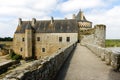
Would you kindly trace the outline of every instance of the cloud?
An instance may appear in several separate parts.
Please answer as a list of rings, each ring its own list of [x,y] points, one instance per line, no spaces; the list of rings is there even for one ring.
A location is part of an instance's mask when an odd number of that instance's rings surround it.
[[[88,20],[92,21],[94,25],[97,24],[105,24],[107,27],[107,38],[113,38],[114,39],[119,38],[120,40],[120,36],[118,35],[120,28],[120,17],[119,19],[120,15],[120,11],[118,10],[120,10],[120,6],[114,6],[114,7],[108,10],[102,10],[104,11],[100,10],[102,11],[95,10],[97,11],[93,10],[93,12],[91,9],[91,13],[87,13],[87,16]]]
[[[6,24],[2,22],[0,22],[0,37],[6,37],[10,36],[13,37],[13,32],[14,34],[16,27],[15,29],[15,25],[10,22],[6,22],[8,23]]]
[[[20,16],[23,20],[30,20],[34,17],[38,19],[48,19],[52,11],[54,11],[55,7],[56,6],[58,1],[56,0],[0,0],[0,37],[9,36],[13,36],[13,32],[14,33],[18,23],[17,20]]]
[[[65,2],[64,2],[59,5],[61,11],[64,12],[69,12],[73,11],[78,10],[81,8],[82,9],[91,8],[100,6],[104,6],[104,3],[100,0],[69,0]]]
[[[36,2],[33,7],[34,8],[38,10],[42,10],[43,12],[43,10],[47,11],[54,10],[56,5],[57,5],[57,0],[40,0]]]
[[[13,36],[13,34],[15,31],[16,27],[18,23],[18,20],[16,20],[20,17],[24,20],[31,20],[33,17],[41,20],[42,19],[50,19],[50,16],[53,15],[53,16],[55,15],[57,19],[60,18],[60,19],[65,17],[70,18],[72,18],[72,14],[77,12],[80,8],[81,9],[84,11],[85,11],[85,15],[87,19],[93,22],[93,24],[99,24],[103,23],[103,24],[107,25],[107,38],[120,38],[119,34],[118,36],[119,30],[120,22],[119,16],[120,18],[120,9],[119,0],[0,0],[0,37],[11,36]]]
[[[107,26],[106,37],[108,39],[120,39],[120,35],[118,35],[120,32],[119,33],[120,27],[120,5],[116,6],[113,6],[112,8],[105,10],[107,9],[95,9],[97,8],[91,9],[89,10],[84,12],[85,17],[86,15],[87,20],[92,21],[93,22],[93,26],[97,24],[105,24]],[[68,18],[72,18],[72,13],[70,12],[68,13],[67,13],[64,15]]]
[[[1,13],[0,11],[0,16],[10,16],[21,17],[25,17],[27,18],[35,16],[35,17],[39,17],[44,16],[42,17],[49,15],[54,9],[57,4],[57,0],[0,0],[0,9]]]
[[[0,0],[0,6],[25,6],[23,5],[27,4],[28,0]]]

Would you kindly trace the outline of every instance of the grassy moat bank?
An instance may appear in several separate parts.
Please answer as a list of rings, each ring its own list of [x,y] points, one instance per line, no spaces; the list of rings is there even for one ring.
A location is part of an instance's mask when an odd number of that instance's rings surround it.
[[[120,47],[120,39],[106,39],[105,46],[108,47]]]

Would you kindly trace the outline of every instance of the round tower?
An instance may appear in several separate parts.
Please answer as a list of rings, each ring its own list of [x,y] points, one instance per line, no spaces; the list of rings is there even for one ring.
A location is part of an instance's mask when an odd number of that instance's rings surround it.
[[[25,58],[28,59],[32,57],[32,33],[33,35],[32,31],[32,27],[29,21],[28,23],[25,30]]]
[[[99,25],[95,25],[95,37],[94,35],[95,39],[95,44],[96,44],[102,47],[105,47],[105,43],[106,33],[106,25],[100,24]]]

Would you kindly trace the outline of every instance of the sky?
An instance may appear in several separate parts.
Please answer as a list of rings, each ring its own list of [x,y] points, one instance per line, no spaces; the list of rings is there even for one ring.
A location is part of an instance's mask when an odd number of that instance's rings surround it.
[[[78,13],[80,9],[84,12],[84,14],[88,20],[93,22],[93,26],[97,24],[104,24],[107,26],[106,37],[108,39],[120,39],[120,1],[118,0],[0,0],[0,37],[13,37],[18,24],[18,18],[22,18],[22,20],[32,20],[32,18],[36,18],[38,20],[44,20],[48,19],[50,20],[52,15],[54,18],[55,19],[64,19],[65,17],[68,18],[72,18],[72,15]]]

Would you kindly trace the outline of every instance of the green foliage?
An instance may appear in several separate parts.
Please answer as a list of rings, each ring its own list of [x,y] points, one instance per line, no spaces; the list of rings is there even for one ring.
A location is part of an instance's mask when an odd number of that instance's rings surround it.
[[[12,53],[9,54],[11,55],[9,55],[12,60],[18,60],[22,59],[22,56],[14,53],[13,51]]]
[[[105,46],[108,47],[120,47],[120,39],[107,39],[105,43]]]
[[[1,38],[0,36],[0,41],[13,41],[13,38],[9,37],[7,37]]]

